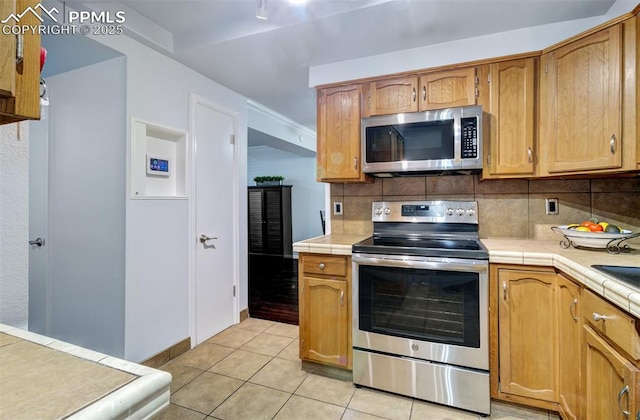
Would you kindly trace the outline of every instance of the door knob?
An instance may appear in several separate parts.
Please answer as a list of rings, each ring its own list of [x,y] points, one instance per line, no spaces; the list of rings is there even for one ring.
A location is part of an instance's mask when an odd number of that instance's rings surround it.
[[[29,245],[34,245],[40,247],[44,246],[45,242],[45,241],[43,238],[39,237],[35,240],[29,241]]]
[[[216,237],[210,237],[206,235],[202,234],[199,239],[201,243],[205,244],[204,243],[210,240],[214,240],[219,238]]]

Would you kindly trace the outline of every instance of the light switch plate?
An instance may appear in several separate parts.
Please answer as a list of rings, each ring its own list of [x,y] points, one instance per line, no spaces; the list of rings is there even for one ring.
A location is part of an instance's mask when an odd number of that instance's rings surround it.
[[[342,215],[343,213],[343,209],[342,202],[338,201],[334,202],[333,203],[333,215]]]
[[[545,200],[546,210],[546,214],[549,215],[558,215],[559,213],[559,200],[556,198],[548,198],[546,199]]]

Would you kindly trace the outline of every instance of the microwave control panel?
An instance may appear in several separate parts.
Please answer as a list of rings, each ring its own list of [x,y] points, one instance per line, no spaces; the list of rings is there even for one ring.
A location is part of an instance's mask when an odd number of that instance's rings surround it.
[[[474,159],[478,157],[478,132],[477,117],[461,118],[462,131],[461,135],[462,139],[461,158],[470,158]]]

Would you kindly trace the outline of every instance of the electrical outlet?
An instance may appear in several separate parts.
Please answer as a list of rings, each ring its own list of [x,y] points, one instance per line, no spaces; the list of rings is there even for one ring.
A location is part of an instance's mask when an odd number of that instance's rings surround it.
[[[549,215],[558,215],[559,213],[559,200],[556,198],[548,198],[546,199],[545,200],[546,210],[546,214]]]
[[[338,201],[334,202],[333,203],[333,215],[342,215],[343,213],[343,207],[342,202]]]

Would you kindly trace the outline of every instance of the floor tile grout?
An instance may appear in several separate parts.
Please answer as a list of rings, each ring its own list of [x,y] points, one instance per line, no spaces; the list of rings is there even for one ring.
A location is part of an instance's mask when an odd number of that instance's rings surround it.
[[[206,373],[241,382],[241,384],[223,399],[216,404],[210,412],[206,413],[197,409],[186,405],[182,405],[171,401],[170,404],[200,415],[201,413],[207,419],[218,419],[212,414],[223,405],[244,387],[248,384],[287,394],[286,400],[279,406],[271,420],[278,416],[289,403],[293,403],[294,396],[319,403],[340,408],[341,412],[339,419],[345,420],[348,412],[355,412],[370,416],[374,418],[387,419],[377,414],[364,412],[350,407],[354,400],[354,398],[360,389],[369,389],[353,386],[354,389],[345,405],[339,404],[316,398],[313,396],[296,394],[310,377],[317,376],[311,373],[304,372],[306,375],[291,392],[269,385],[265,385],[250,381],[253,379],[276,359],[288,362],[295,362],[289,358],[281,357],[281,354],[293,343],[299,339],[299,335],[293,338],[288,335],[282,335],[270,333],[267,331],[279,323],[271,323],[271,325],[261,331],[255,331],[255,325],[254,329],[244,328],[237,324],[223,331],[227,331],[232,328],[244,331],[250,331],[257,334],[237,347],[208,341],[216,337],[214,336],[200,344],[208,343],[231,350],[230,352],[205,369],[180,362],[174,359],[169,362],[190,369],[194,369],[199,372],[198,374],[171,392],[171,396],[173,396]],[[267,361],[246,379],[241,379],[221,373],[213,372],[210,369],[226,360],[240,350],[244,352],[267,357]],[[274,355],[270,354],[259,353],[254,350],[242,349],[246,344],[263,335],[289,339],[289,342]],[[416,398],[398,396],[410,400],[409,416],[406,420],[411,420],[416,413]],[[475,419],[489,419],[492,417],[482,417],[476,413],[472,413],[460,410],[465,414],[471,416],[475,415]],[[547,411],[546,416],[539,412],[536,413],[540,418],[551,419],[552,412]],[[527,414],[517,413],[513,412],[511,416],[518,417]],[[493,411],[499,415],[504,414],[501,409]],[[449,409],[451,407],[436,405],[445,409]],[[526,411],[526,408],[518,407],[518,410],[522,410]],[[187,352],[192,351],[198,347],[197,346]],[[309,388],[304,392],[309,394]],[[431,403],[425,401],[426,405]],[[300,403],[297,399],[295,403]],[[219,370],[227,369],[223,368]]]

